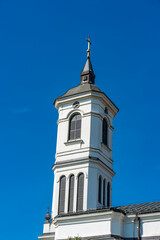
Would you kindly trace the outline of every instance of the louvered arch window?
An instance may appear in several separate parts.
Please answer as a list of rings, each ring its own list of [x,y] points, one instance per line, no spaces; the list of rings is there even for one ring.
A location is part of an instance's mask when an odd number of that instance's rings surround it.
[[[98,201],[101,205],[102,201],[102,196],[101,198],[102,194],[102,176],[99,176],[98,183]]]
[[[69,191],[68,206],[68,212],[73,212],[73,207],[74,193],[74,175],[71,175],[69,179]]]
[[[69,125],[69,140],[80,139],[81,135],[81,114],[77,113],[75,114],[70,118]]]
[[[103,183],[103,206],[107,205],[106,204],[106,180],[104,178]]]
[[[81,173],[78,175],[78,179],[77,192],[77,211],[83,211],[83,202],[84,188],[84,175],[85,174]]]
[[[110,207],[110,182],[108,182],[107,187],[107,207]]]
[[[65,195],[66,181],[66,177],[64,176],[63,175],[60,179],[59,195],[59,200],[58,213],[60,214],[64,213],[65,203]]]
[[[107,147],[108,145],[108,124],[105,118],[103,120],[102,136],[102,141]]]

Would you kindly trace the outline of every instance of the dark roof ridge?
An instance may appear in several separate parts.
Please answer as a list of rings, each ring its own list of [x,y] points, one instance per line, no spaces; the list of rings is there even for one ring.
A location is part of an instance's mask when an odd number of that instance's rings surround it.
[[[143,214],[156,212],[160,212],[160,201],[156,201],[158,202],[151,202],[143,203],[128,205],[121,206],[115,207],[112,208],[116,209],[121,210],[125,212],[127,214]]]
[[[156,201],[152,202],[145,202],[141,203],[131,204],[119,206],[112,207],[114,208],[117,207],[122,207],[129,206],[138,205],[147,204],[156,203],[160,203],[160,201]]]
[[[125,215],[132,214],[144,214],[151,213],[160,212],[160,201],[156,201],[158,202],[152,202],[136,204],[120,206],[116,207],[105,207],[97,209],[90,209],[86,211],[75,212],[62,214],[57,215],[56,217],[63,217],[72,216],[88,214],[95,213],[107,212],[112,211],[121,213]],[[137,208],[140,207],[142,208]]]

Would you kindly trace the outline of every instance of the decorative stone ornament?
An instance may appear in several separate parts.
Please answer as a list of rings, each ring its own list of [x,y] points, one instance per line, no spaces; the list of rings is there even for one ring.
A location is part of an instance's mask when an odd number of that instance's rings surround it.
[[[46,219],[48,223],[51,217],[51,215],[49,213],[49,206],[48,209],[46,216],[45,214],[45,219]]]

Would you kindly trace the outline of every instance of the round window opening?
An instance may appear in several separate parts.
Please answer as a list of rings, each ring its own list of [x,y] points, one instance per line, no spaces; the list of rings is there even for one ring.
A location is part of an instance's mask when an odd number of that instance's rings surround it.
[[[78,108],[80,104],[79,103],[78,101],[77,101],[73,103],[73,108]]]

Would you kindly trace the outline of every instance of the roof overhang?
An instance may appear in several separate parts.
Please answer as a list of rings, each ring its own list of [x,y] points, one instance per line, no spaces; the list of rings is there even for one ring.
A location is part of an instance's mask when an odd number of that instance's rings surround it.
[[[119,110],[113,102],[107,97],[105,93],[99,91],[91,90],[89,91],[74,94],[67,96],[63,96],[55,99],[54,104],[57,109],[62,105],[70,103],[74,101],[83,100],[81,99],[96,98],[98,99],[107,106],[108,109],[112,112],[113,116],[115,116]]]

